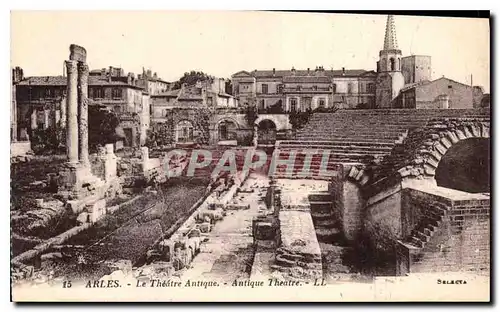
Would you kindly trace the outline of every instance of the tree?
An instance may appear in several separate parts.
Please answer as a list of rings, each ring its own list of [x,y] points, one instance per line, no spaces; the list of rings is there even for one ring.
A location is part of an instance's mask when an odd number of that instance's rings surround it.
[[[290,112],[289,117],[289,121],[293,128],[294,129],[299,129],[303,127],[309,120],[310,116],[313,112],[309,109],[307,109],[307,110],[303,112],[295,111]]]
[[[199,81],[204,82],[204,81],[208,81],[213,82],[213,77],[201,71],[196,71],[192,70],[191,72],[186,72],[179,80],[174,83],[174,89],[179,89],[184,83],[189,86],[194,85]]]
[[[88,116],[89,123],[88,124],[89,150],[94,151],[98,145],[103,145],[113,143],[117,141],[122,138],[116,134],[116,129],[120,122],[118,118],[115,113],[101,108],[95,105],[89,105]]]
[[[254,124],[258,117],[257,110],[255,106],[253,105],[247,105],[245,109],[245,118],[249,126],[253,127]]]

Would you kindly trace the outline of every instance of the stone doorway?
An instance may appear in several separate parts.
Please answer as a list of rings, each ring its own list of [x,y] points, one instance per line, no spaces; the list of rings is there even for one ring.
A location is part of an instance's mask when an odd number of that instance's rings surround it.
[[[268,119],[264,119],[258,123],[258,143],[261,144],[274,144],[276,140],[276,136],[277,130],[276,124],[272,121]]]
[[[481,138],[470,138],[472,139],[463,140],[453,145],[441,159],[436,170],[435,178],[438,186],[459,190],[471,193],[490,193],[490,140]]]

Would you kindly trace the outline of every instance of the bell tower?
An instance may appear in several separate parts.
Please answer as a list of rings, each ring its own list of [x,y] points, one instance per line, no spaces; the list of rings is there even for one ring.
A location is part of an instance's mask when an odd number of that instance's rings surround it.
[[[379,60],[377,63],[377,74],[376,107],[379,108],[392,108],[392,99],[396,98],[404,84],[404,77],[401,71],[401,63],[402,53],[398,46],[396,34],[396,30],[394,16],[388,14],[386,25],[383,49],[379,53]]]

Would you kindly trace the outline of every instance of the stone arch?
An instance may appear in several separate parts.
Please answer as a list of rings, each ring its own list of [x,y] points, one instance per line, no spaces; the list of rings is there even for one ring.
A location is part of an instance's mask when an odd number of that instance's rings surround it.
[[[424,164],[425,175],[428,177],[435,178],[436,171],[441,161],[448,151],[457,143],[467,139],[478,138],[489,139],[490,135],[490,127],[484,124],[475,124],[471,125],[467,125],[459,128],[453,131],[447,131],[445,135],[438,141],[434,144],[433,149],[425,161]]]
[[[390,69],[391,71],[395,71],[396,69],[396,59],[394,58],[390,58]]]
[[[193,142],[194,140],[194,135],[195,123],[192,121],[188,119],[182,119],[177,121],[175,125],[175,141],[179,143],[186,143]]]
[[[261,122],[265,120],[269,120],[273,122],[277,129],[279,127],[280,123],[273,115],[269,114],[270,115],[259,115],[257,119],[255,120],[254,125],[258,127]]]
[[[258,135],[257,133],[258,141],[260,142],[268,144],[272,143],[273,145],[276,141],[276,136],[278,128],[278,124],[272,119],[274,118],[262,118],[261,120],[257,119],[255,123],[257,127]]]
[[[438,186],[454,189],[471,193],[489,193],[491,188],[490,183],[490,143],[488,139],[482,138],[467,138],[469,139],[459,141],[449,148],[445,155],[441,159],[436,169],[434,178]]]
[[[216,125],[217,137],[219,141],[224,140],[236,140],[237,133],[236,133],[240,128],[240,126],[236,120],[230,117],[224,117],[217,121]]]

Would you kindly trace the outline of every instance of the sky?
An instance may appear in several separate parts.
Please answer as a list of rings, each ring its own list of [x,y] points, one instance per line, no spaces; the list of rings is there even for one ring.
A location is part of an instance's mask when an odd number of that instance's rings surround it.
[[[75,43],[86,48],[89,67],[94,69],[112,66],[121,67],[127,72],[142,73],[142,68],[149,68],[165,81],[175,81],[189,70],[200,70],[217,77],[228,78],[239,70],[270,69],[304,69],[322,66],[326,69],[358,69],[375,70],[379,52],[383,45],[386,15],[348,14],[216,11],[11,11],[11,65],[22,67],[26,76],[51,75],[62,75],[64,62],[69,56],[69,45]],[[395,19],[397,40],[403,55],[430,55],[432,59],[432,79],[444,76],[469,85],[472,76],[474,85],[482,85],[488,93],[490,86],[490,46],[489,19],[405,16],[397,15]]]

